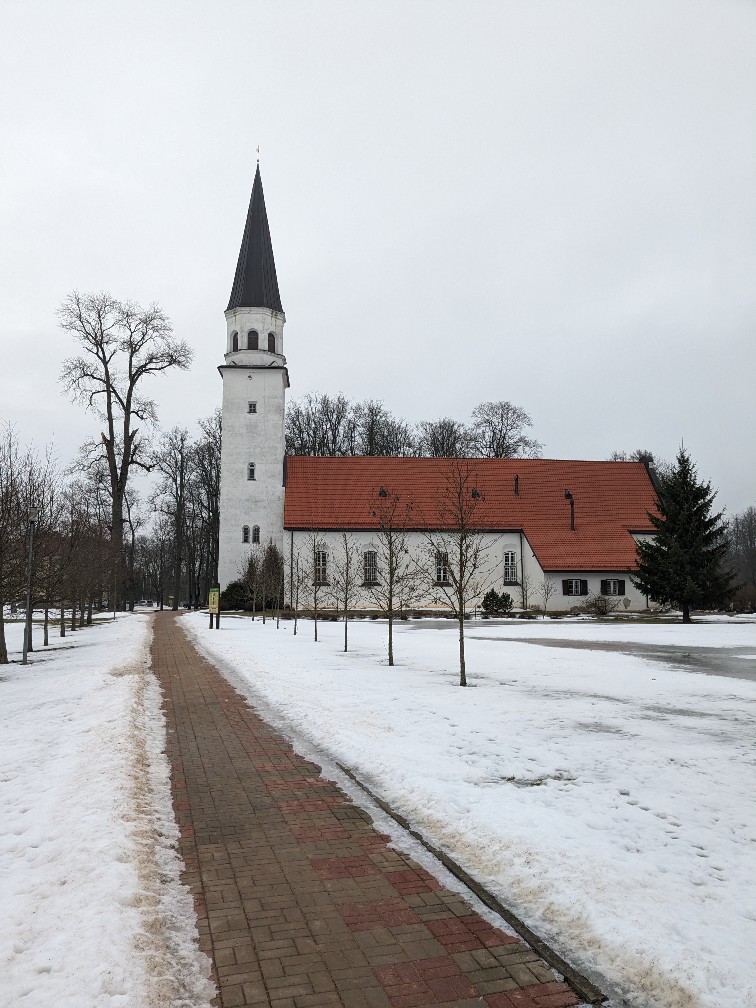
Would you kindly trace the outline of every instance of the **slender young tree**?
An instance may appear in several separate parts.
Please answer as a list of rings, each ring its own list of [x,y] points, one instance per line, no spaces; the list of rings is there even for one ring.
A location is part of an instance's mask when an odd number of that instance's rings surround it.
[[[422,589],[424,578],[410,552],[408,527],[416,518],[414,504],[410,501],[402,501],[399,495],[381,486],[376,492],[372,502],[371,515],[376,522],[375,549],[365,553],[364,587],[376,605],[387,618],[388,628],[388,666],[394,666],[394,643],[393,626],[397,606],[411,605],[419,595]]]
[[[538,586],[538,593],[541,597],[543,608],[543,618],[546,618],[549,601],[557,593],[557,588],[551,579],[544,575]]]
[[[293,635],[297,635],[300,599],[301,593],[306,590],[310,580],[310,566],[307,557],[303,557],[301,550],[295,550],[291,559],[290,582],[290,599],[293,612]]]
[[[716,494],[709,483],[700,482],[695,467],[686,451],[682,447],[669,474],[662,479],[657,501],[658,514],[649,513],[650,520],[656,531],[654,538],[637,542],[638,568],[631,576],[636,587],[655,602],[677,606],[681,609],[683,623],[691,623],[691,609],[714,607],[726,604],[734,594],[733,577],[726,564],[728,545],[723,513],[713,513],[713,504]]]
[[[331,586],[338,608],[342,608],[344,628],[344,652],[348,651],[349,610],[354,607],[360,596],[362,583],[362,552],[356,539],[347,532],[342,532],[338,547],[334,552],[331,562]]]
[[[111,540],[118,553],[118,584],[122,583],[124,499],[131,470],[135,467],[150,469],[149,448],[146,432],[157,420],[156,403],[145,395],[145,386],[149,377],[173,368],[187,370],[193,355],[187,343],[173,339],[169,319],[156,304],[144,309],[130,302],[120,302],[108,294],[81,294],[74,292],[63,303],[59,311],[60,327],[72,334],[81,347],[82,355],[65,360],[61,374],[63,386],[71,398],[82,403],[100,419],[103,425],[98,448],[96,443],[90,446],[93,454],[102,453],[106,460],[111,489]]]
[[[491,554],[496,541],[483,531],[480,524],[479,507],[485,498],[477,485],[477,473],[473,462],[465,459],[450,459],[443,484],[438,491],[436,519],[426,523],[425,539],[429,549],[432,573],[432,585],[438,600],[446,605],[459,624],[459,686],[467,686],[465,651],[465,614],[473,603],[493,585],[498,565]]]

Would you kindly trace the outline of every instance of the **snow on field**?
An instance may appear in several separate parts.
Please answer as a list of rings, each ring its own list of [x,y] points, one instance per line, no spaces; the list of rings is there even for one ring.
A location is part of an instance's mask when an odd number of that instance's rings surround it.
[[[207,630],[205,614],[188,614],[183,622],[203,650],[282,722],[355,772],[435,843],[448,851],[573,962],[610,987],[615,1002],[657,1008],[741,1008],[756,1004],[756,920],[754,727],[756,682],[699,674],[625,654],[532,645],[492,638],[514,634],[512,625],[474,624],[470,629],[467,670],[474,689],[456,686],[456,628],[399,624],[396,636],[397,668],[385,664],[385,624],[361,620],[351,625],[350,652],[344,655],[341,624],[320,623],[321,642],[313,643],[311,622],[300,623],[300,635],[292,637],[291,624],[225,617],[220,632]],[[748,622],[693,626],[549,622],[516,625],[517,633],[607,640],[730,646],[756,653],[756,627]]]
[[[207,959],[198,952],[192,899],[179,880],[180,863],[174,848],[178,836],[170,804],[169,766],[164,753],[165,729],[158,683],[148,670],[151,620],[143,616],[123,616],[116,621],[84,629],[61,639],[52,631],[50,648],[42,649],[40,631],[28,667],[18,663],[22,628],[18,623],[6,627],[13,663],[0,668],[0,1007],[98,1008],[205,1005],[212,996]]]

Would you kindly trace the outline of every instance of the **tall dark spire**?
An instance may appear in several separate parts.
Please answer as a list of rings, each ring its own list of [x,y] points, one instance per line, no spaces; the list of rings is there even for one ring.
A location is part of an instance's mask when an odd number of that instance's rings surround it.
[[[258,163],[234,280],[227,310],[243,307],[265,307],[278,311],[283,311],[278,287],[272,245],[266,212],[259,165]]]

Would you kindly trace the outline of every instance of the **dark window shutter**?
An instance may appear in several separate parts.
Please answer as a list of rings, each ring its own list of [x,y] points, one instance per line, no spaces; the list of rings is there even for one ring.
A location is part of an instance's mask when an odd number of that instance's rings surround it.
[[[568,587],[568,580],[563,578],[562,583],[562,589],[563,595],[567,595],[569,594]]]
[[[581,579],[580,584],[580,595],[588,595],[588,581],[585,579]]]
[[[601,586],[600,591],[602,595],[608,595],[609,591],[609,584],[608,579],[601,579]]]
[[[624,597],[625,593],[625,580],[621,578],[618,582],[618,594]]]

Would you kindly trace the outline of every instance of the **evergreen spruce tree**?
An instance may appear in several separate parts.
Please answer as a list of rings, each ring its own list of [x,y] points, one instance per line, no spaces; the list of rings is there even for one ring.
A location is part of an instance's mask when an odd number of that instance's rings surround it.
[[[637,543],[638,568],[632,579],[637,588],[656,602],[681,607],[684,623],[691,623],[691,608],[709,608],[724,605],[733,594],[732,575],[725,566],[728,547],[722,513],[712,514],[712,506],[716,493],[711,488],[711,484],[698,482],[696,469],[686,451],[680,448],[674,467],[661,481],[657,503],[659,515],[648,514],[656,530],[655,538]]]

